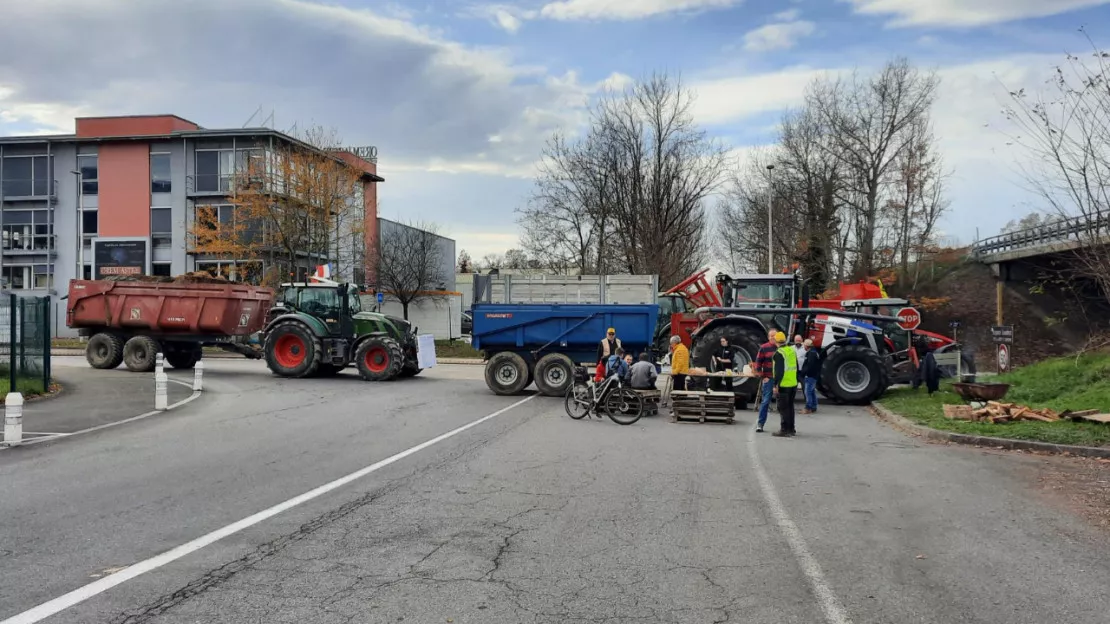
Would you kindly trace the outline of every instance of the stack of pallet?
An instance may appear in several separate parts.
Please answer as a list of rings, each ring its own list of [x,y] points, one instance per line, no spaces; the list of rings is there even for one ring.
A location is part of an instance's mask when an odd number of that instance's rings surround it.
[[[997,424],[1024,420],[1029,421],[1058,422],[1067,418],[1076,421],[1083,420],[1106,423],[1110,422],[1110,415],[1098,413],[1098,409],[1075,412],[1069,411],[1058,413],[1048,408],[1035,409],[1015,403],[1004,403],[996,401],[991,401],[986,403],[984,407],[978,409],[965,405],[944,405],[944,412],[945,418],[993,423]]]
[[[675,391],[671,393],[672,415],[671,422],[677,422],[682,421],[703,423],[707,422],[723,422],[727,424],[732,424],[735,416],[734,395],[728,392],[705,392]]]

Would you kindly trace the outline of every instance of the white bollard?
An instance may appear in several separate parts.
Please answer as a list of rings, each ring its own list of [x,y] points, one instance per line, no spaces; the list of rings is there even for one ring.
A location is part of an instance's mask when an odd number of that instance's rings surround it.
[[[202,379],[204,366],[203,361],[199,361],[195,364],[194,371],[193,391],[197,392],[202,391]]]
[[[155,375],[156,386],[155,403],[155,410],[166,410],[168,407],[168,397],[167,393],[168,377],[165,373],[160,372]]]
[[[156,375],[164,372],[164,354],[160,352],[156,354],[156,364],[155,371]]]
[[[20,444],[22,440],[23,418],[23,407],[24,399],[21,393],[17,392],[9,392],[5,398],[5,415],[3,443],[8,446],[15,446]]]

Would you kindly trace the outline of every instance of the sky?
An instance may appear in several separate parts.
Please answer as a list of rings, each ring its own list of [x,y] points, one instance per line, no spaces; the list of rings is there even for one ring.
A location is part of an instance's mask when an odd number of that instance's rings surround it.
[[[1110,0],[492,0],[333,0],[0,0],[0,135],[70,133],[77,116],[174,113],[209,128],[242,127],[261,108],[251,125],[272,114],[275,129],[321,125],[335,130],[348,145],[378,147],[382,217],[435,223],[474,257],[506,251],[517,243],[516,209],[528,200],[535,164],[546,139],[557,130],[580,133],[599,94],[661,69],[680,76],[694,94],[696,121],[734,148],[737,160],[772,142],[785,109],[797,105],[813,78],[874,70],[898,54],[942,79],[933,120],[949,177],[950,211],[941,224],[946,239],[965,243],[995,234],[1007,222],[1038,208],[1023,184],[1016,162],[1020,157],[1001,110],[1011,89],[1040,89],[1066,54],[1091,51],[1081,27],[1097,42],[1110,15]]]

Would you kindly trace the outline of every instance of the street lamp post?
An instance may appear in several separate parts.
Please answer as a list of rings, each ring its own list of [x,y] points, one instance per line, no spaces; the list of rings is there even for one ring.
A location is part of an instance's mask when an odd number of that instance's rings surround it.
[[[77,179],[77,212],[75,224],[76,240],[76,272],[74,278],[79,280],[84,279],[84,266],[83,243],[84,234],[83,229],[83,173],[79,170],[74,170],[70,172],[75,175]]]
[[[767,166],[770,192],[768,198],[767,216],[768,220],[768,274],[774,274],[773,263],[773,239],[772,235],[773,221],[773,209],[774,189],[772,176],[775,165],[772,164]]]

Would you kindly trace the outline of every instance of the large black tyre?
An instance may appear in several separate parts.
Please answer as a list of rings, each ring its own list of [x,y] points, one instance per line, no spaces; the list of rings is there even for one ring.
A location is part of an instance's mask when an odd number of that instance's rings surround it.
[[[416,376],[423,370],[414,362],[407,362],[403,365],[399,375],[400,378],[410,378]]]
[[[309,377],[315,374],[321,362],[323,348],[320,341],[308,327],[301,322],[291,319],[280,322],[266,335],[264,351],[267,365],[275,375],[291,378],[300,378]]]
[[[89,339],[86,348],[86,358],[91,367],[98,369],[116,369],[123,360],[123,340],[112,334],[102,332],[94,335]]]
[[[485,366],[485,379],[488,387],[496,394],[503,396],[519,394],[532,382],[532,373],[525,359],[518,354],[511,352],[500,352],[491,357]]]
[[[355,363],[362,379],[368,381],[390,381],[398,377],[402,370],[404,359],[403,349],[397,341],[387,336],[373,336],[360,343],[355,355]]]
[[[553,397],[565,396],[568,389],[573,384],[574,370],[574,364],[568,356],[556,353],[552,353],[541,357],[534,367],[535,385],[542,395]]]
[[[202,357],[202,349],[199,345],[184,343],[170,344],[168,343],[164,345],[165,350],[164,354],[166,362],[175,369],[192,369]]]
[[[766,336],[765,330],[749,322],[740,324],[721,325],[711,330],[699,338],[691,354],[691,366],[709,369],[712,361],[712,354],[720,347],[720,340],[723,336],[728,339],[730,345],[739,348],[747,359],[736,363],[741,370],[744,364],[754,364],[760,347]],[[746,378],[734,380],[734,394],[750,400],[759,394],[759,379]]]
[[[868,347],[859,345],[847,345],[838,347],[830,352],[823,364],[821,374],[821,382],[833,400],[850,405],[868,405],[883,393],[889,383],[888,369],[881,355]]]
[[[135,336],[126,341],[123,347],[123,362],[127,369],[133,372],[150,372],[155,369],[157,356],[160,350],[158,342],[147,336]]]

